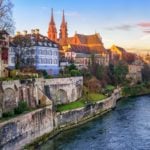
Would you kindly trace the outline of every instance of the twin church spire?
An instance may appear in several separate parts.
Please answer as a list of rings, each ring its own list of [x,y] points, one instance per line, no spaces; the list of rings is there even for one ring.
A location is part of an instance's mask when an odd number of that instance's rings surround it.
[[[54,41],[57,42],[58,42],[63,45],[64,44],[66,44],[68,36],[67,23],[65,20],[65,18],[64,9],[63,11],[62,20],[60,28],[59,38],[57,40],[57,31],[54,19],[53,10],[52,8],[51,13],[51,17],[48,30],[48,37],[49,39]]]

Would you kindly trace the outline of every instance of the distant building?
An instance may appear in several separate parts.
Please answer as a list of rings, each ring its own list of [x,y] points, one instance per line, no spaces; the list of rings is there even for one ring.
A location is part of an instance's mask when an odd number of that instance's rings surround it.
[[[79,68],[87,68],[90,63],[91,63],[91,58],[93,54],[96,62],[97,63],[101,65],[108,66],[109,64],[109,54],[105,51],[97,52],[97,50],[91,50],[89,47],[85,46],[74,45],[70,44],[65,52],[65,57],[69,62],[73,61]]]
[[[33,29],[31,34],[28,34],[26,30],[24,34],[22,34],[18,33],[12,40],[10,45],[9,56],[9,67],[11,68],[15,68],[16,60],[16,52],[18,52],[20,48],[23,53],[21,57],[21,63],[22,67],[27,67],[32,66],[30,67],[35,67],[36,70],[44,70],[48,72],[48,74],[52,74],[54,75],[59,73],[59,55],[58,44],[44,36],[40,34],[38,29],[34,30]],[[15,38],[22,38],[20,37],[24,37],[29,40],[28,41],[24,47],[20,47],[20,45],[15,43]]]
[[[110,49],[110,60],[115,61],[122,60],[124,55],[126,55],[127,51],[126,53],[126,50],[121,47],[115,46],[117,45],[112,45],[112,47]]]
[[[0,32],[0,77],[3,77],[8,76],[8,72],[6,68],[8,67],[8,56],[9,42],[9,35],[6,31],[2,30]]]
[[[141,82],[142,80],[142,69],[144,64],[143,63],[143,62],[137,59],[137,60],[133,62],[133,63],[128,65],[128,70],[127,79],[130,79],[132,82],[134,84],[138,82]]]

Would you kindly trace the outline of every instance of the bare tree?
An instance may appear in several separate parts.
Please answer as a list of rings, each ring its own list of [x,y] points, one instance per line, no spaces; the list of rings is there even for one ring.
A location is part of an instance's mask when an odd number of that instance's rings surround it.
[[[15,59],[16,69],[20,69],[20,67],[27,66],[33,66],[33,63],[35,62],[31,62],[32,55],[31,51],[32,53],[32,48],[31,50],[32,45],[30,37],[21,35],[17,35],[19,36],[15,36],[13,39],[13,44],[17,47],[14,47]],[[26,58],[27,55],[30,59]]]
[[[11,1],[9,0],[0,0],[0,30],[5,30],[10,33],[13,33],[14,28],[14,24],[12,15],[12,11],[13,5]]]

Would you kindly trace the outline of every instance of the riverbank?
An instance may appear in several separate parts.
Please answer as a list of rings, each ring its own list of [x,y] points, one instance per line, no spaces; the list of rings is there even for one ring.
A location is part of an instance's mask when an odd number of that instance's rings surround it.
[[[100,109],[102,108],[97,108],[100,110],[96,113],[90,112],[91,113],[87,116],[89,117],[74,119],[76,118],[73,116],[79,116],[77,115],[76,115],[76,111],[82,112],[81,111],[86,108],[80,108],[63,112],[59,113],[57,113],[57,117],[58,116],[64,120],[63,118],[65,118],[65,119],[65,122],[61,122],[61,125],[52,132],[35,140],[34,142],[26,146],[25,148],[30,149],[34,149],[46,141],[53,138],[60,133],[65,131],[76,127],[86,123],[89,121],[93,120],[93,119],[98,117],[106,113],[111,110],[116,106],[116,102],[122,98],[137,97],[137,96],[148,95],[150,94],[150,90],[149,87],[147,87],[143,88],[143,84],[141,85],[135,85],[134,87],[132,86],[134,93],[133,93],[130,91],[126,90],[127,88],[130,90],[132,90],[128,87],[127,87],[120,89],[119,94],[118,96],[118,90],[117,93],[115,90],[114,93],[111,95],[112,96],[101,101],[95,103],[95,105],[100,104],[104,104],[105,101],[106,103],[108,99],[111,100],[113,99],[114,95],[116,95],[117,96],[114,100],[113,104],[109,107],[104,110]],[[69,116],[72,118],[74,118],[73,120],[68,119],[68,115]],[[137,88],[139,90],[140,87],[140,92],[137,92]],[[94,107],[92,108],[88,108],[91,109],[95,109]],[[68,121],[66,121],[66,120],[70,120]],[[73,113],[74,115],[72,115]],[[65,115],[66,117],[64,117]]]
[[[60,150],[58,149],[77,150],[91,150],[91,149],[95,150],[100,149],[105,150],[116,149],[120,150],[129,149],[146,149],[148,150],[150,146],[150,132],[149,128],[150,122],[150,113],[149,109],[150,103],[150,94],[145,96],[140,96],[124,99],[117,101],[116,108],[107,113],[88,122],[84,124],[70,130],[65,131],[53,138],[48,140],[42,144],[36,149],[41,150]]]
[[[39,145],[51,138],[66,130],[76,127],[89,121],[109,111],[115,107],[117,102],[120,98],[125,97],[122,93],[122,89],[118,88],[120,89],[115,89],[111,96],[105,99],[86,106],[87,107],[83,107],[71,110],[60,112],[53,112],[52,110],[52,106],[49,106],[45,108],[26,114],[20,117],[17,117],[8,121],[4,122],[0,125],[0,148],[3,149],[15,149],[15,150],[20,149],[26,144],[28,145],[23,148],[28,149],[34,149]]]
[[[62,132],[66,130],[68,130],[74,128],[83,124],[106,113],[112,109],[116,106],[116,101],[121,98],[121,89],[115,89],[111,96],[105,99],[90,105],[89,106],[75,109],[56,113],[54,119],[55,117],[54,123],[55,121],[55,126],[54,130],[50,133],[46,134],[43,136],[39,138],[38,138],[33,142],[25,147],[25,149],[35,149],[44,142],[52,138]]]
[[[10,148],[13,149],[17,150],[22,148],[25,144],[33,143],[36,145],[35,143],[40,143],[45,139],[49,138],[50,134],[52,136],[51,137],[67,129],[72,128],[76,126],[86,122],[90,120],[98,115],[103,114],[103,113],[108,111],[116,106],[116,100],[120,98],[121,96],[121,89],[116,89],[112,94],[110,97],[90,105],[88,105],[85,107],[80,108],[72,110],[61,112],[54,112],[51,105],[41,109],[33,111],[33,112],[16,117],[4,122],[0,123],[0,149],[5,149],[9,150]]]

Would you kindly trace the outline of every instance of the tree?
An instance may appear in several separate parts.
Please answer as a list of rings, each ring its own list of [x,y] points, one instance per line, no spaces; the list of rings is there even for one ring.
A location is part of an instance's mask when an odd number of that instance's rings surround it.
[[[114,64],[110,64],[108,67],[108,75],[111,82],[111,84],[115,84],[114,70]]]
[[[142,78],[144,82],[150,82],[150,66],[147,64],[145,64],[142,70]]]
[[[126,65],[127,64],[121,61],[119,61],[114,67],[114,71],[113,69],[115,82],[118,86],[118,84],[122,84],[126,79],[126,76],[128,72],[128,66]]]
[[[26,66],[33,67],[34,61],[34,59],[32,62],[32,51],[31,47],[32,45],[31,40],[28,36],[18,35],[19,36],[15,36],[13,39],[13,43],[15,46],[13,49],[15,56],[15,63],[16,69],[20,69],[21,67]],[[26,55],[30,55],[30,58],[29,56],[27,60]]]
[[[13,33],[14,27],[14,23],[12,17],[12,11],[13,5],[11,1],[9,0],[0,0],[0,30],[5,30],[9,33]]]

